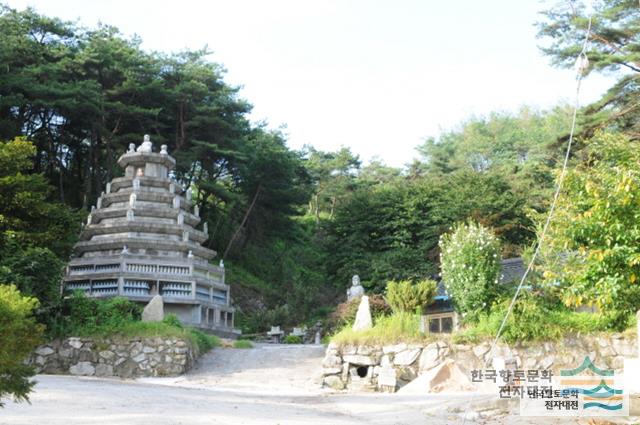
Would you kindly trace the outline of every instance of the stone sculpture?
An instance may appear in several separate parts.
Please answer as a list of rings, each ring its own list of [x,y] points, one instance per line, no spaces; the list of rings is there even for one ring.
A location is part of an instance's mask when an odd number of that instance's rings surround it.
[[[360,331],[370,329],[372,326],[372,321],[368,296],[363,295],[360,302],[357,312],[355,321],[353,327],[353,331]]]
[[[152,144],[150,140],[150,136],[148,135],[144,135],[143,142],[136,150],[136,152],[148,152],[148,153],[152,152]]]
[[[364,295],[364,289],[361,284],[360,279],[358,275],[354,275],[352,279],[352,287],[347,290],[347,300],[349,301],[355,298],[356,298],[360,297]]]

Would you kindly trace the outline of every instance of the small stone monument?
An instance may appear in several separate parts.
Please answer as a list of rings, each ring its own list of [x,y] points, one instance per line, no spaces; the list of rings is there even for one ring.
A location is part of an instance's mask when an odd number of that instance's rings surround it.
[[[321,344],[321,336],[319,331],[316,331],[314,341],[315,344],[317,345]]]
[[[166,144],[162,144],[164,145],[161,145],[161,149],[160,154],[164,155],[168,155],[168,148]]]
[[[381,391],[386,392],[395,392],[397,383],[397,374],[396,369],[389,365],[386,365],[380,368],[378,376],[378,386]]]
[[[129,199],[129,206],[132,208],[134,208],[136,204],[137,196],[135,193],[131,193]]]
[[[173,199],[173,208],[175,209],[179,209],[180,207],[180,198],[177,196],[176,195]]]
[[[354,275],[352,278],[352,287],[350,287],[347,291],[347,300],[349,301],[355,298],[356,298],[360,297],[364,295],[364,289],[361,284],[360,279],[358,275]]]
[[[144,135],[143,142],[136,150],[136,152],[152,152],[152,144],[150,140],[150,136],[148,135]]]
[[[131,153],[135,152],[135,145],[134,143],[130,143],[128,148],[128,152],[126,153]]]
[[[153,322],[162,321],[164,317],[164,310],[163,299],[161,295],[155,295],[149,302],[145,307],[142,313],[142,322]]]
[[[134,211],[130,209],[128,209],[126,213],[126,217],[127,221],[134,221],[135,219],[134,215]]]
[[[353,327],[353,331],[358,331],[370,329],[372,326],[372,321],[368,296],[363,295],[360,302]]]

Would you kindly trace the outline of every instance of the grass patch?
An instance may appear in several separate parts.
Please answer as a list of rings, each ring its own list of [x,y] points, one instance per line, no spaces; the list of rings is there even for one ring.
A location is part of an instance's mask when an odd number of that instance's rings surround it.
[[[420,333],[420,316],[414,313],[403,312],[399,312],[389,316],[384,316],[377,319],[372,328],[362,331],[354,331],[350,325],[346,326],[332,337],[331,341],[341,345],[351,344],[356,345],[385,344],[392,344],[402,342],[421,342],[429,339],[429,335]]]
[[[249,341],[240,339],[233,342],[233,348],[244,349],[248,349],[253,348],[253,344]]]
[[[287,335],[284,339],[283,343],[284,342],[286,344],[301,344],[304,342],[303,341],[302,337],[295,335]]]
[[[569,334],[591,334],[601,332],[610,331],[610,321],[601,314],[585,312],[577,312],[569,310],[552,310],[543,312],[534,319],[515,315],[509,317],[500,339],[508,344],[520,341],[541,341],[558,340]],[[504,316],[504,312],[499,310],[480,317],[478,322],[454,334],[453,341],[457,343],[474,343],[482,340],[493,339],[497,333]]]

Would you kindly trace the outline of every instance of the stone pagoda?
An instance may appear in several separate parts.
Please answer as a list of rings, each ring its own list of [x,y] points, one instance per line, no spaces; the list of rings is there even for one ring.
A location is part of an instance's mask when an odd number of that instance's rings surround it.
[[[200,221],[198,207],[192,203],[191,190],[185,190],[168,176],[177,161],[168,154],[166,145],[162,146],[159,153],[154,152],[149,137],[145,136],[143,143],[136,149],[134,144],[129,144],[129,150],[118,159],[118,165],[126,171],[124,177],[115,178],[109,183],[90,213],[64,277],[65,291],[83,290],[90,297],[106,297],[121,296],[140,303],[146,303],[157,294],[163,296],[164,314],[175,313],[184,324],[212,330],[220,334],[234,334],[234,309],[231,305],[229,286],[225,284],[225,271],[222,261],[218,267],[208,263],[217,253],[200,245],[208,239],[207,224],[201,230],[195,229]]]

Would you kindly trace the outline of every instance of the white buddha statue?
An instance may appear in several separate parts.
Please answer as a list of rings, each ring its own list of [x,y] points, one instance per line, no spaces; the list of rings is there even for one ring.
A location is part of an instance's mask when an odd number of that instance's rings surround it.
[[[358,275],[354,275],[352,278],[352,287],[350,287],[347,291],[347,300],[349,301],[355,298],[358,298],[364,295],[364,289],[361,284],[360,279]]]

